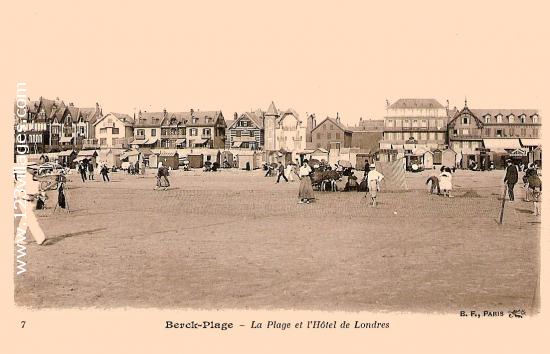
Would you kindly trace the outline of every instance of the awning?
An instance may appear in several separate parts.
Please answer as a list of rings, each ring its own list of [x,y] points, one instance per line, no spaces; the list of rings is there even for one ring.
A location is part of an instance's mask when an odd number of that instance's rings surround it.
[[[233,144],[233,148],[239,148],[242,144],[242,142],[234,142]]]
[[[68,150],[60,152],[58,156],[69,156],[75,152],[72,150]]]
[[[74,137],[62,137],[59,142],[60,143],[68,143],[72,142],[73,138]]]
[[[461,148],[459,152],[463,155],[479,155],[480,153],[481,152],[474,150],[476,149],[466,148]]]
[[[201,145],[207,143],[209,139],[201,139],[197,141],[196,140],[195,144],[199,144]]]
[[[144,155],[144,156],[148,156],[154,153],[152,151],[150,148],[139,148],[138,151],[140,153]]]
[[[522,146],[527,147],[531,147],[542,146],[542,139],[523,139],[522,137],[521,142]]]
[[[380,149],[383,150],[391,150],[392,148],[392,144],[390,143],[382,143],[381,141],[380,145]]]
[[[135,156],[139,154],[139,152],[135,150],[129,150],[131,151],[127,151],[123,152],[120,156],[120,159],[124,159],[129,157],[131,156]]]
[[[511,152],[510,151],[510,156],[513,157],[523,157],[527,156],[527,151],[526,151],[522,149],[517,149]]]
[[[131,143],[138,145],[142,145],[149,144],[148,139],[136,139]]]
[[[175,144],[178,145],[184,144],[186,140],[187,139],[176,139],[176,140]]]
[[[158,140],[158,138],[157,137],[153,137],[149,139],[147,143],[148,144],[155,144]]]
[[[79,157],[93,157],[98,155],[96,151],[94,150],[81,150],[83,151],[79,151],[77,155]]]
[[[483,141],[484,147],[493,151],[513,150],[521,148],[520,142],[519,139],[483,139]]]

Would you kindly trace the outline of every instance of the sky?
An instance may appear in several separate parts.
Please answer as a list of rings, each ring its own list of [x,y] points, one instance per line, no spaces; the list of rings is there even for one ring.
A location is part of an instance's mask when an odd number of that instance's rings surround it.
[[[259,108],[266,110],[273,99],[279,109],[294,108],[303,118],[307,112],[315,113],[318,119],[339,114],[344,123],[353,125],[362,117],[366,119],[383,119],[387,99],[392,103],[399,98],[435,98],[445,106],[447,98],[452,106],[462,107],[466,97],[471,108],[539,108],[544,90],[542,72],[550,60],[548,52],[541,49],[548,33],[541,1],[510,2],[380,1],[369,3],[362,1],[236,1],[167,2],[159,0],[145,5],[131,1],[109,2],[93,1],[76,6],[68,1],[25,1],[12,9],[13,15],[2,23],[4,33],[10,33],[7,44],[14,49],[6,82],[11,85],[15,96],[15,82],[26,81],[31,100],[41,96],[52,98],[59,97],[78,106],[93,106],[97,100],[106,111],[129,113],[139,109],[147,111],[220,110],[228,120],[236,113]]]

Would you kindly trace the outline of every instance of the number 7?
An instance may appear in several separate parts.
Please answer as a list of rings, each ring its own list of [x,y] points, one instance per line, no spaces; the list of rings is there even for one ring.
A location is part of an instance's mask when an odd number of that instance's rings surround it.
[[[24,328],[26,323],[26,321],[21,321],[21,328]]]

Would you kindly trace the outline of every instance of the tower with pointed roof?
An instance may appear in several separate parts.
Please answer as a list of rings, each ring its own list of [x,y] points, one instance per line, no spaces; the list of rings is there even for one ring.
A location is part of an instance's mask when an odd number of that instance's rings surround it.
[[[272,101],[267,111],[264,115],[264,147],[266,151],[271,151],[276,150],[276,129],[277,121],[280,115],[279,112],[275,106],[274,102]]]

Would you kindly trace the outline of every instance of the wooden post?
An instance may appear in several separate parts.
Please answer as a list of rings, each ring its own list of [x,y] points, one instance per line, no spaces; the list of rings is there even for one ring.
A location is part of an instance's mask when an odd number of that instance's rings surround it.
[[[506,198],[507,189],[507,185],[505,183],[504,187],[504,191],[502,196],[502,200],[499,219],[499,224],[502,224],[503,220],[504,210]]]

